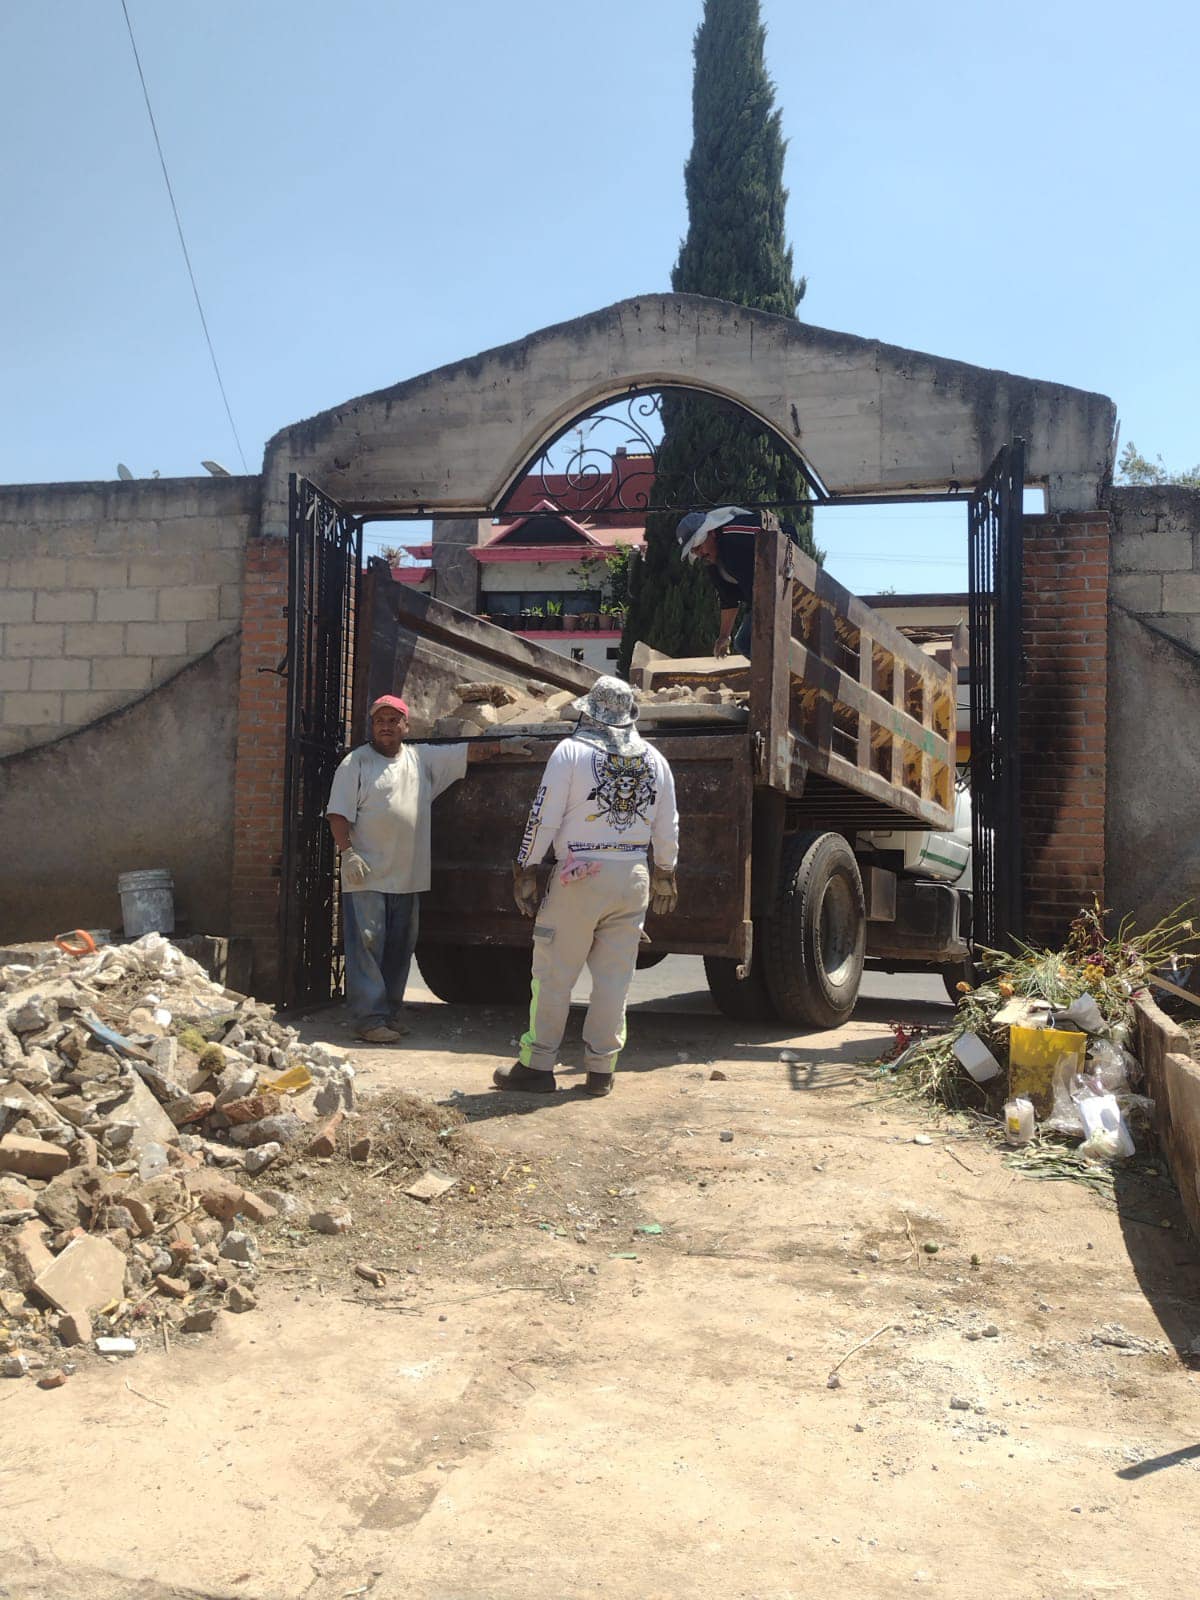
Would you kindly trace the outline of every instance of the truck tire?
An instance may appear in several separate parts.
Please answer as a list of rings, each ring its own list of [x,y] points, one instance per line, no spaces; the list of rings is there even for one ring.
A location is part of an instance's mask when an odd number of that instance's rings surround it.
[[[779,882],[773,912],[763,921],[764,976],[779,1019],[829,1029],[845,1022],[855,1006],[863,969],[866,937],[865,899],[857,863],[847,841],[838,833],[793,834],[784,839]]]
[[[532,946],[486,946],[417,942],[416,961],[426,985],[440,1000],[451,1004],[510,1005],[525,1007],[529,1004],[531,977]]]
[[[764,978],[759,926],[755,924],[755,950],[760,952],[753,961],[749,977],[740,980],[737,975],[738,962],[732,958],[704,957],[704,969],[710,994],[719,1011],[728,1018],[743,1022],[768,1022],[776,1020],[777,1014]]]

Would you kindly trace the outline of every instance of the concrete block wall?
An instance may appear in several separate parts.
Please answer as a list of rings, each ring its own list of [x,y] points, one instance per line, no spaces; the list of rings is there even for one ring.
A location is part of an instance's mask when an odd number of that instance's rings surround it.
[[[245,542],[257,529],[261,491],[259,477],[207,478],[0,486],[0,757],[51,742],[146,694],[240,627]]]
[[[1031,942],[1056,946],[1079,909],[1105,893],[1105,845],[1109,525],[1107,514],[1065,514],[1025,518],[1021,724],[1023,867],[1026,938]]]
[[[1111,593],[1113,601],[1177,640],[1200,651],[1200,490],[1167,486],[1159,487],[1120,487],[1111,492],[1112,534],[1112,574]]]
[[[1112,608],[1109,627],[1106,876],[1107,898],[1115,917],[1130,916],[1146,927],[1181,905],[1200,900],[1200,490],[1173,487],[1121,488],[1112,490]]]

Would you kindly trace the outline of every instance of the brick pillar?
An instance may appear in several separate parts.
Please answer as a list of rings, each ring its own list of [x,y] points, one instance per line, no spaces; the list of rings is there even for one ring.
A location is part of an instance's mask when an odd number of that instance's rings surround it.
[[[1026,517],[1024,550],[1023,689],[1021,700],[1022,814],[1024,837],[1023,879],[1026,939],[1033,943],[1053,946],[1060,942],[1073,915],[1095,895],[1104,896],[1106,757],[1107,623],[1110,529],[1106,513]]]
[[[234,859],[231,904],[232,932],[252,940],[254,989],[259,998],[277,998],[286,713],[286,681],[273,671],[286,656],[288,547],[284,539],[259,538],[246,545],[234,806]]]

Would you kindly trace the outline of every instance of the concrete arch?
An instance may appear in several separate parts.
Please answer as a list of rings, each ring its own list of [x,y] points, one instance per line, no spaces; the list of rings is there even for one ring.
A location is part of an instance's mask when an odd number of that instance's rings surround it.
[[[286,534],[288,472],[305,474],[348,507],[373,515],[485,516],[534,449],[568,420],[631,388],[661,384],[708,389],[743,407],[805,455],[834,494],[893,494],[936,491],[977,481],[1002,445],[1016,435],[1026,438],[1028,481],[1045,484],[1052,509],[1091,509],[1112,472],[1115,406],[1104,396],[967,365],[696,296],[667,294],[632,299],[339,406],[283,430],[268,443],[264,463],[263,532]]]
[[[657,373],[632,376],[620,386],[607,385],[581,407],[571,404],[561,414],[547,417],[536,437],[522,442],[515,457],[509,464],[490,502],[489,508],[502,504],[505,497],[552,442],[577,422],[609,405],[634,397],[659,393],[666,390],[713,397],[738,407],[777,441],[783,449],[796,456],[819,480],[821,475],[794,438],[782,434],[774,421],[749,407],[743,397],[713,383],[686,382]]]

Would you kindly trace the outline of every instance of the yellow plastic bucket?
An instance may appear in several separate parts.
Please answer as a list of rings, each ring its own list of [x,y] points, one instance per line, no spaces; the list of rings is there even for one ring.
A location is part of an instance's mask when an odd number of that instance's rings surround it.
[[[1049,1115],[1053,1102],[1053,1087],[1056,1075],[1061,1073],[1065,1079],[1084,1070],[1088,1038],[1086,1034],[1069,1030],[1029,1028],[1015,1025],[1010,1028],[1009,1049],[1009,1083],[1011,1097],[1025,1097],[1031,1100],[1039,1117]]]

